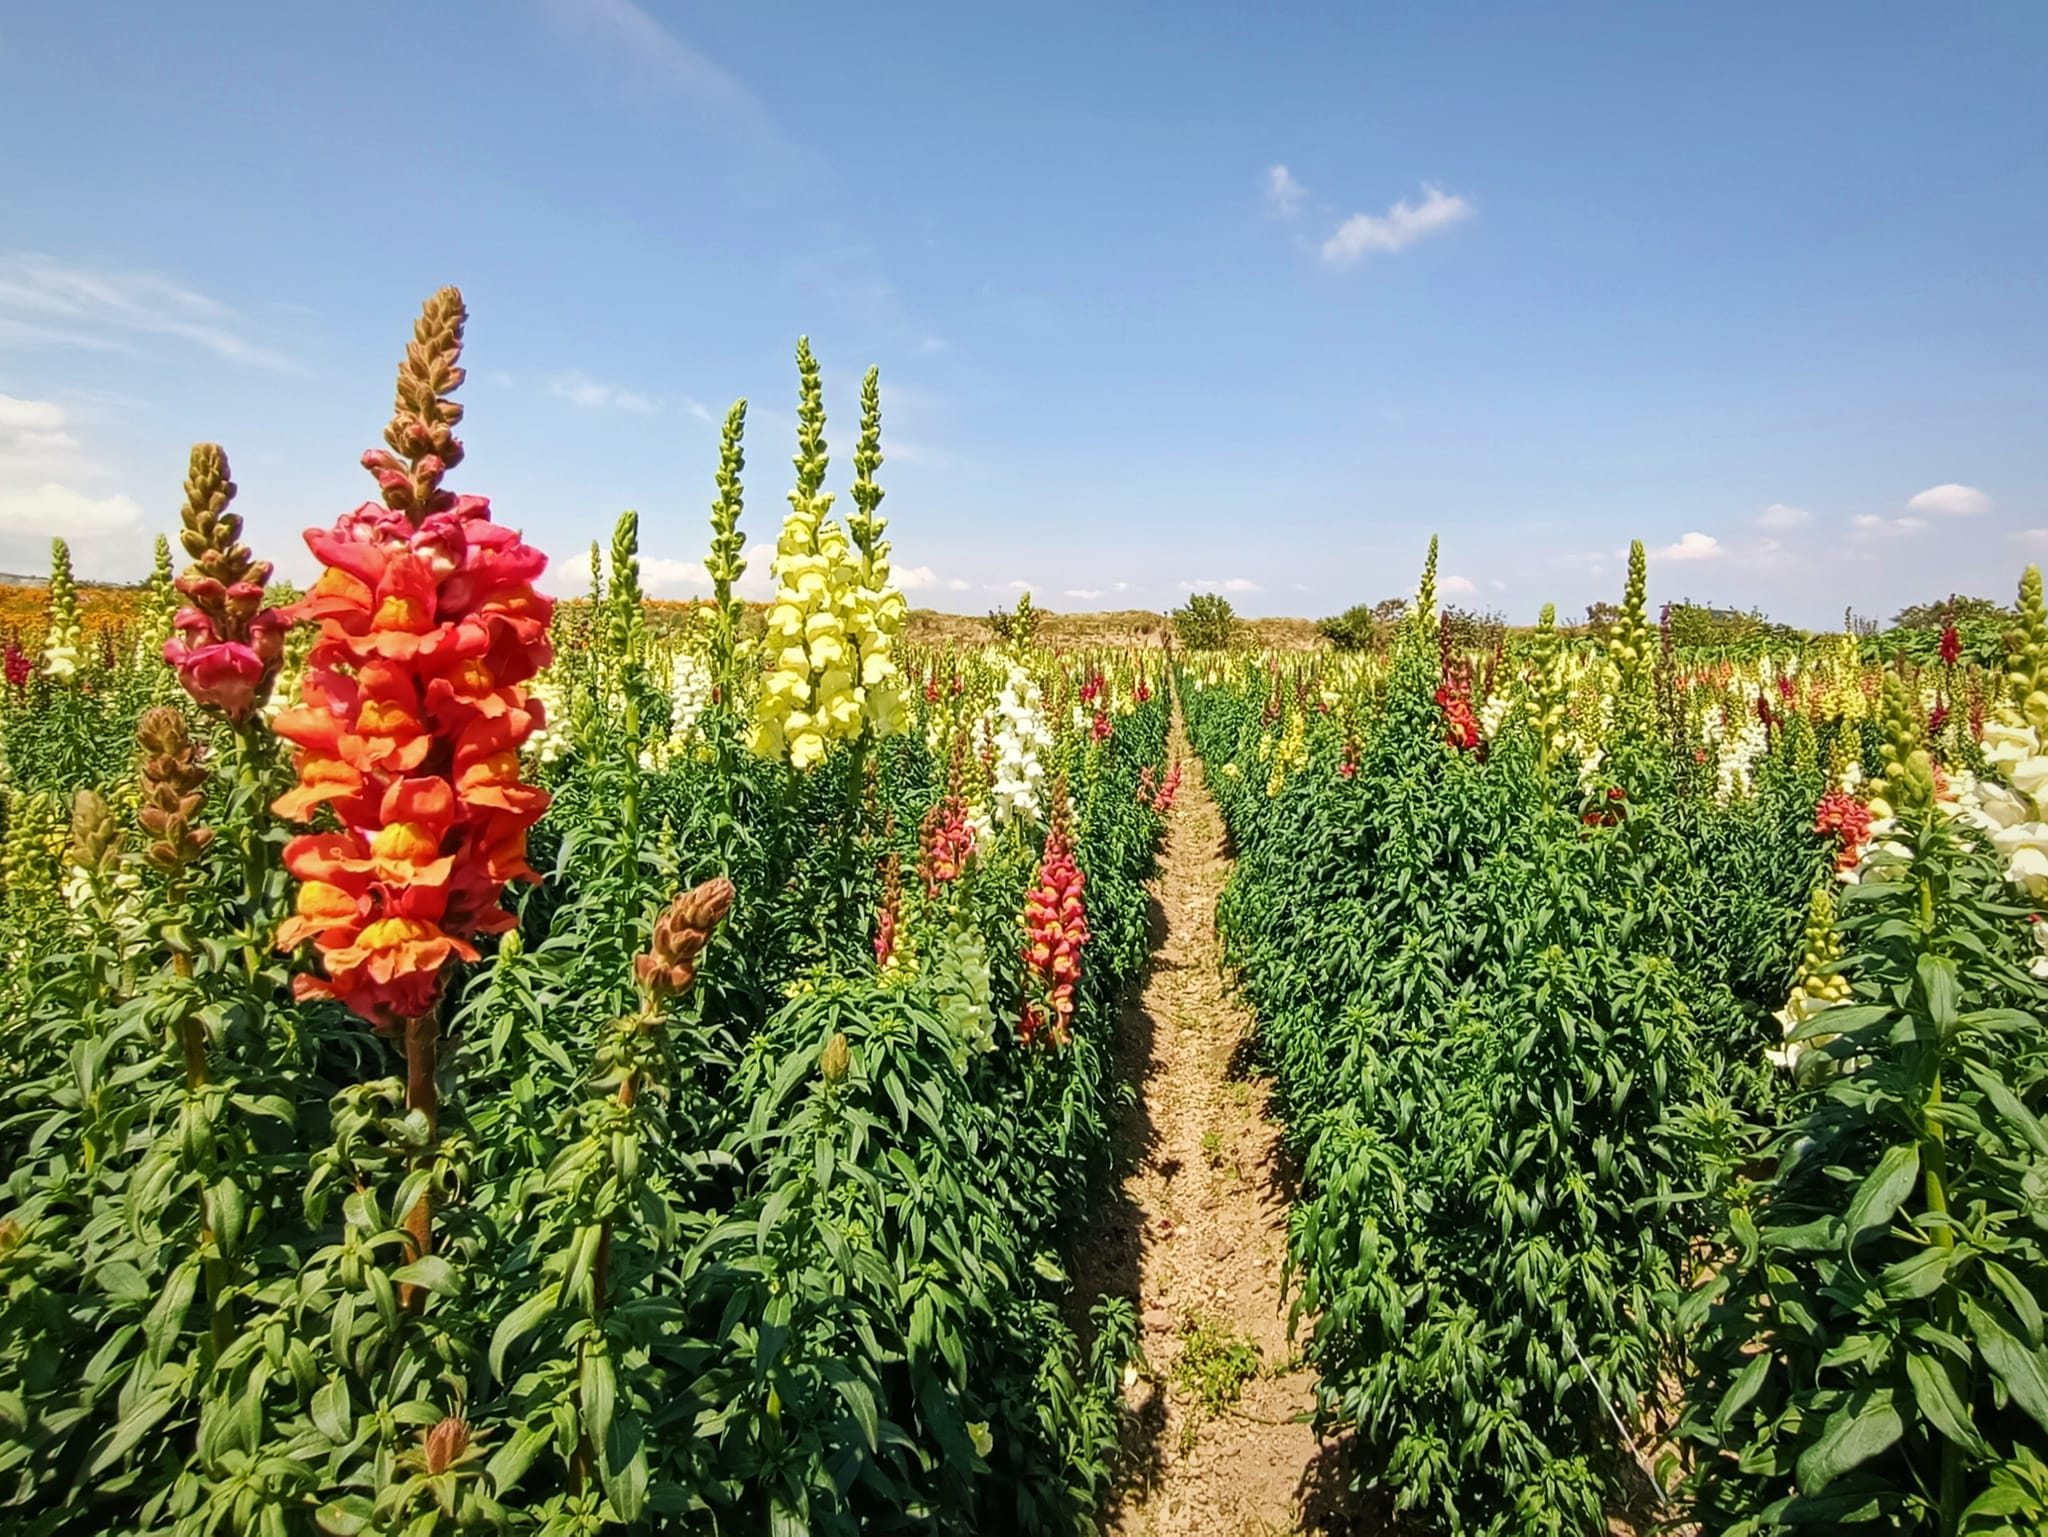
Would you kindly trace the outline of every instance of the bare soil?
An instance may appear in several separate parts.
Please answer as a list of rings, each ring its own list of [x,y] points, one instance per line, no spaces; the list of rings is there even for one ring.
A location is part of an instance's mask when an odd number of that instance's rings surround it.
[[[1116,1076],[1137,1091],[1115,1130],[1117,1179],[1077,1257],[1081,1293],[1137,1297],[1149,1370],[1127,1377],[1127,1472],[1105,1515],[1105,1529],[1114,1535],[1257,1534],[1334,1530],[1321,1509],[1338,1448],[1320,1443],[1307,1418],[1313,1406],[1313,1375],[1300,1365],[1288,1332],[1282,1277],[1291,1176],[1277,1129],[1267,1117],[1268,1084],[1247,1065],[1250,1020],[1223,973],[1215,925],[1216,904],[1230,869],[1221,817],[1176,719],[1172,748],[1187,768],[1152,892],[1153,952],[1147,979],[1121,1020]],[[1260,1364],[1235,1403],[1209,1408],[1176,1367],[1195,1327],[1252,1342]]]

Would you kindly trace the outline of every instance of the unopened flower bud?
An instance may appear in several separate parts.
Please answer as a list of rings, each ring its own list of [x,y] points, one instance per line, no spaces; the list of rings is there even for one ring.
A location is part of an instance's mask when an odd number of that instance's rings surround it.
[[[470,1445],[471,1433],[466,1421],[450,1415],[434,1425],[424,1436],[423,1454],[426,1471],[430,1475],[440,1475],[462,1458]]]
[[[836,1085],[844,1081],[850,1069],[850,1048],[844,1032],[835,1032],[826,1043],[821,1053],[820,1070],[825,1082],[831,1085]]]

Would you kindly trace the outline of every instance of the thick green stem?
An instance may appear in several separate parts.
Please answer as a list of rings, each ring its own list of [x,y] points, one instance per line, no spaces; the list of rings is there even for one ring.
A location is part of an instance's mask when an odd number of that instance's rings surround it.
[[[407,1109],[424,1115],[427,1134],[416,1160],[416,1172],[431,1167],[438,1121],[437,1066],[438,1044],[438,1009],[431,1009],[405,1022],[405,1044],[407,1059]],[[422,1185],[412,1206],[404,1213],[403,1226],[410,1240],[410,1259],[417,1260],[432,1252],[432,1221],[431,1182]],[[419,1299],[419,1288],[408,1286],[401,1289],[400,1304],[410,1309]]]

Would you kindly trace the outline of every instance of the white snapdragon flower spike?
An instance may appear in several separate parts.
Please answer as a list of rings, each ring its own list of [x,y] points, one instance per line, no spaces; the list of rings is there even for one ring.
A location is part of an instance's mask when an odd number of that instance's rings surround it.
[[[994,776],[990,792],[990,810],[994,822],[999,825],[1018,819],[1036,823],[1039,818],[1043,775],[1042,758],[1053,744],[1043,718],[1041,691],[1023,667],[1014,663],[992,709],[992,730],[995,755]]]
[[[1745,796],[1753,789],[1755,761],[1768,749],[1768,732],[1761,720],[1753,717],[1744,727],[1722,742],[1717,755],[1715,796],[1717,804],[1725,806],[1738,796]]]
[[[1506,694],[1493,694],[1486,699],[1477,715],[1477,719],[1482,738],[1490,743],[1495,739],[1511,708],[1511,701]]]
[[[541,764],[553,764],[566,755],[573,746],[569,730],[568,707],[564,692],[551,674],[543,673],[527,684],[529,696],[541,704],[544,714],[544,725],[530,735],[520,750]]]

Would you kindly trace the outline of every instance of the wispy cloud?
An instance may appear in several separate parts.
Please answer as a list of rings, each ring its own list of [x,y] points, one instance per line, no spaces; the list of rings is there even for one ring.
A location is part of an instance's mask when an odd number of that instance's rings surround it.
[[[1758,527],[1774,530],[1788,530],[1802,526],[1809,521],[1811,514],[1804,509],[1780,503],[1774,503],[1767,507],[1755,520]]]
[[[1197,579],[1179,582],[1180,590],[1191,592],[1248,593],[1259,593],[1262,589],[1257,583],[1242,577],[1221,579]]]
[[[142,352],[142,340],[152,338],[184,343],[236,364],[287,373],[304,372],[292,359],[241,334],[238,316],[225,305],[168,278],[149,272],[98,272],[32,253],[0,257],[0,345],[80,347],[92,350]]]
[[[1865,539],[1908,536],[1924,532],[1929,526],[1928,519],[1921,517],[1886,518],[1876,514],[1858,514],[1852,520],[1852,525],[1858,536]]]
[[[1444,576],[1439,583],[1440,590],[1444,593],[1456,596],[1469,596],[1476,592],[1475,584],[1465,576],[1453,574]]]
[[[893,575],[896,584],[904,593],[936,588],[941,585],[941,577],[928,565],[905,568],[894,568]]]
[[[765,106],[744,84],[674,33],[633,0],[545,0],[550,14],[644,87],[675,96],[742,129],[780,138]]]
[[[1293,218],[1299,213],[1306,199],[1308,189],[1298,181],[1285,164],[1273,164],[1263,173],[1263,186],[1266,199],[1271,210],[1282,218]]]
[[[1107,589],[1080,588],[1078,589],[1066,589],[1063,595],[1067,597],[1085,600],[1091,600],[1098,599],[1106,595]]]
[[[1909,499],[1906,505],[1909,513],[1949,516],[1969,516],[1987,511],[1992,504],[1986,493],[1974,487],[1956,483],[1945,483],[1921,491]]]
[[[1422,202],[1412,203],[1403,198],[1381,215],[1355,213],[1347,219],[1322,243],[1321,258],[1330,265],[1350,265],[1371,252],[1396,252],[1425,237],[1448,229],[1471,217],[1476,210],[1464,196],[1447,194],[1435,186],[1425,186]]]
[[[571,370],[552,379],[548,388],[551,394],[586,409],[623,411],[645,414],[653,413],[660,408],[660,403],[655,397],[599,381],[578,370]]]
[[[947,351],[948,343],[944,338],[936,335],[926,335],[916,344],[915,353],[921,356],[931,356]]]

